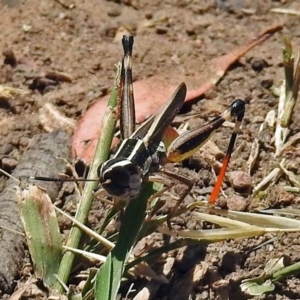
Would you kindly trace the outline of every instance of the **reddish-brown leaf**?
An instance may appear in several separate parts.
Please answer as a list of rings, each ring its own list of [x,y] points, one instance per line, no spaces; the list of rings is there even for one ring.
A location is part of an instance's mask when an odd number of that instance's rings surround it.
[[[83,116],[76,127],[72,140],[73,155],[77,158],[84,159],[88,164],[92,160],[98,138],[101,132],[101,124],[109,96],[107,95],[91,106]],[[251,49],[259,44],[263,42],[274,34],[282,29],[282,25],[275,25],[264,30],[259,34],[245,43],[226,54],[211,61],[209,74],[212,74],[210,78],[196,90],[188,90],[185,102],[192,101],[203,96],[206,92],[214,87],[224,75],[230,66]],[[152,77],[140,81],[134,82],[134,87],[136,114],[136,122],[140,123],[150,116],[156,113],[173,92],[177,88],[171,85],[167,85],[163,82],[159,74]],[[115,139],[114,145],[118,142]]]

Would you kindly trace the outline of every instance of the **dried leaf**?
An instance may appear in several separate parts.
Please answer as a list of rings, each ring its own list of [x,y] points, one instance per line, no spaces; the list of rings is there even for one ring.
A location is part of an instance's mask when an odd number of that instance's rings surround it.
[[[77,158],[84,159],[88,164],[92,160],[96,143],[101,132],[101,121],[103,117],[105,109],[107,105],[108,95],[92,105],[79,122],[72,139],[72,153],[76,153]],[[197,89],[188,91],[185,102],[194,101],[200,97],[206,92],[214,87],[224,75],[229,67],[252,48],[258,45],[266,40],[274,34],[282,29],[282,25],[275,25],[266,29],[255,37],[250,39],[245,43],[224,55],[216,59],[212,60],[209,64],[211,67],[210,73],[212,73],[208,80]],[[141,81],[134,82],[136,117],[136,121],[138,124],[157,112],[157,111],[174,91],[176,87],[168,85],[160,74],[159,74]]]

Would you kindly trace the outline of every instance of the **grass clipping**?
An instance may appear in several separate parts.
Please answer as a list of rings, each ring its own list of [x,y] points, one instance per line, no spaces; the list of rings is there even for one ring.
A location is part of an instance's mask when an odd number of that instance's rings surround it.
[[[272,127],[276,124],[274,135],[274,142],[275,150],[274,157],[280,159],[280,163],[260,182],[253,189],[254,194],[265,190],[278,182],[279,179],[284,175],[286,175],[291,183],[298,188],[300,187],[299,179],[294,174],[288,170],[291,163],[283,157],[285,150],[289,149],[300,140],[300,134],[298,133],[292,136],[290,134],[290,127],[295,110],[296,101],[297,103],[300,81],[300,54],[298,53],[296,59],[294,56],[292,46],[290,39],[286,37],[284,40],[283,56],[284,78],[279,88],[273,88],[273,93],[279,96],[278,103],[278,109],[277,116],[275,111],[271,110],[267,115],[264,122],[259,129],[259,136],[263,137],[265,131],[268,127]],[[254,167],[257,163],[259,158],[260,150],[262,142],[257,137],[252,145],[251,153],[248,162],[249,173],[252,173]]]
[[[60,263],[62,256],[62,244],[60,231],[55,211],[50,198],[42,189],[32,184],[30,184],[25,188],[16,187],[17,202],[20,210],[21,219],[25,230],[28,246],[32,259],[36,277],[38,278],[42,278],[44,283],[49,286],[53,285]]]
[[[164,234],[175,235],[182,238],[195,239],[201,241],[205,241],[209,243],[222,241],[223,240],[237,238],[248,238],[258,236],[267,233],[297,232],[300,231],[300,221],[289,218],[269,215],[225,210],[214,208],[208,208],[209,212],[194,212],[192,213],[195,218],[200,220],[216,224],[222,228],[202,230],[181,230],[176,232],[170,231],[165,227],[159,229],[160,232]]]

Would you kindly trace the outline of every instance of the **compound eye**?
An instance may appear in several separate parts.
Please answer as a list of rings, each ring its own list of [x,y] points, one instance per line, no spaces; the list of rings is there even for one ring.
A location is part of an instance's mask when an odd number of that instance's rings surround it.
[[[130,174],[126,168],[120,166],[116,166],[116,167],[110,169],[103,174],[103,178],[100,177],[100,181],[102,185],[105,184],[117,185],[121,187],[124,186],[124,187],[128,186],[130,178]]]
[[[135,197],[139,192],[141,186],[142,178],[140,173],[137,167],[129,161],[128,162],[124,161],[118,162],[114,161],[108,165],[104,163],[99,169],[99,179],[102,186],[110,195],[114,197],[118,197],[126,199]]]

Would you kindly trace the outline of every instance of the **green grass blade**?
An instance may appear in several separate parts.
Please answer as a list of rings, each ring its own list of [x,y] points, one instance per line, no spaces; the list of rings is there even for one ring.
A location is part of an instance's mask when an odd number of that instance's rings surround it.
[[[286,278],[286,277],[294,275],[295,276],[299,275],[300,271],[300,263],[298,262],[279,270],[273,274],[272,280],[273,282],[278,281],[279,281]]]
[[[147,201],[152,193],[152,183],[148,183],[143,186],[139,197],[129,202],[123,217],[118,240],[115,247],[109,255],[107,260],[99,271],[97,275],[95,289],[95,299],[100,300],[112,300],[116,299],[125,266],[132,249],[136,242],[136,238],[143,223],[146,212]]]
[[[115,286],[116,283],[118,284],[119,283],[114,281],[113,275],[117,273],[121,273],[123,271],[119,269],[116,269],[116,265],[114,271],[113,266],[113,262],[112,253],[109,253],[109,254],[106,261],[99,271],[96,278],[95,291],[95,299],[100,300],[111,299],[115,299],[112,295],[112,294],[116,294],[118,289],[119,285]]]
[[[100,164],[104,162],[108,158],[111,144],[114,134],[117,121],[117,115],[116,110],[118,99],[118,93],[120,82],[121,65],[118,63],[116,77],[113,89],[112,89],[104,119],[102,122],[102,132],[97,145],[94,158],[87,178],[90,179],[94,179],[98,177],[97,171]],[[85,224],[93,201],[93,193],[98,186],[98,181],[91,181],[86,183],[83,192],[75,217],[78,222]],[[58,274],[58,277],[65,283],[67,282],[69,277],[75,256],[74,252],[66,251],[61,262]],[[67,246],[73,248],[77,248],[79,244],[82,234],[81,230],[77,226],[73,226],[70,233],[69,238],[67,242]],[[63,289],[59,282],[55,282],[55,288],[62,293]]]
[[[297,276],[300,272],[300,263],[298,262],[289,266],[285,267],[284,258],[282,257],[274,257],[267,262],[263,272],[260,276],[253,278],[243,280],[240,286],[242,291],[248,294],[253,296],[262,295],[274,290],[275,288],[274,283],[284,279],[291,276]]]

